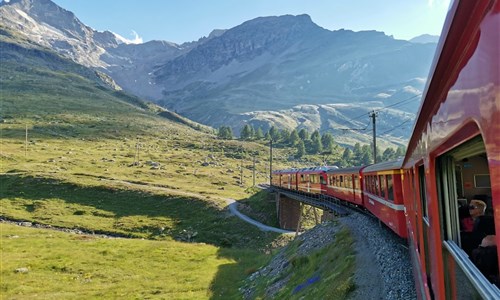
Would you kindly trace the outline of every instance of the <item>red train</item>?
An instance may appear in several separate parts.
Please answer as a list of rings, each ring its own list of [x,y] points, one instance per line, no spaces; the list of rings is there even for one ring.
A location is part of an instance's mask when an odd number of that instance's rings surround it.
[[[500,0],[453,1],[450,6],[427,83],[423,95],[423,99],[404,160],[344,169],[320,168],[309,170],[289,170],[284,176],[291,178],[289,186],[280,183],[280,187],[298,190],[300,186],[312,186],[307,178],[320,178],[315,187],[324,194],[341,199],[369,210],[397,234],[408,239],[418,294],[420,299],[500,299],[499,252],[500,237],[494,233],[500,229]],[[464,222],[468,218],[474,225],[470,232],[465,229]],[[277,186],[274,177],[284,175],[277,171],[273,176],[273,184]]]
[[[365,167],[356,167],[341,169],[330,167],[317,167],[298,169],[279,170],[273,172],[272,184],[278,187],[308,193],[312,195],[321,194],[347,201],[354,205],[366,208],[377,217],[397,234],[402,237],[407,237],[407,232],[404,211],[402,191],[401,172],[402,160],[394,162],[386,162]]]

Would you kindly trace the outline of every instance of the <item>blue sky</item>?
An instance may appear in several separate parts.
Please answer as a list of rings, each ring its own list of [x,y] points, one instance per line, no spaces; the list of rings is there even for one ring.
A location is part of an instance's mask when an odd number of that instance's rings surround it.
[[[320,26],[330,30],[349,29],[356,31],[365,30],[378,30],[399,39],[408,39],[425,33],[439,36],[449,4],[449,0],[298,0],[137,0],[53,0],[58,5],[73,12],[85,24],[99,31],[110,30],[128,39],[137,41],[162,40],[179,43],[197,40],[201,37],[206,36],[214,29],[229,29],[251,19],[262,16],[293,14],[309,14],[314,22]]]

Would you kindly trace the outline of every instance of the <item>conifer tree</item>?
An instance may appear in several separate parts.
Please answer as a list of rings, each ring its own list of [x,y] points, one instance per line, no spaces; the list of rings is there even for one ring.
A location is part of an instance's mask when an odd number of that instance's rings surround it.
[[[305,141],[309,139],[309,132],[304,128],[302,128],[298,133],[299,136],[301,140],[305,142]]]
[[[258,140],[260,140],[264,138],[264,135],[261,127],[259,127],[256,132],[255,134],[255,138]]]
[[[323,151],[325,151],[332,152],[335,144],[332,134],[327,132],[328,133],[323,134],[322,138],[321,139],[323,147]]]
[[[283,143],[287,143],[288,142],[290,137],[290,132],[286,129],[284,129],[280,131],[279,136],[280,134],[280,139]]]
[[[360,143],[356,143],[354,146],[353,151],[353,164],[356,165],[362,165],[362,160],[363,154]]]
[[[316,154],[320,153],[323,151],[323,147],[320,136],[318,131],[315,131],[311,136],[311,153]]]
[[[279,132],[275,126],[271,126],[271,128],[269,130],[269,134],[273,141],[278,141],[279,139]]]
[[[252,135],[251,129],[249,125],[247,124],[245,124],[242,129],[240,135],[241,140],[247,140],[251,139]]]
[[[256,132],[253,126],[251,124],[249,125],[250,129],[250,139],[255,139]]]
[[[382,155],[382,161],[388,161],[393,160],[395,159],[396,151],[392,148],[388,147],[390,148],[386,148]]]
[[[222,139],[232,139],[233,137],[233,135],[231,127],[227,126],[221,126],[219,129],[218,133],[218,137]]]
[[[296,158],[300,158],[303,157],[306,153],[304,142],[301,140],[300,140],[297,145],[297,149]]]
[[[300,139],[300,138],[296,129],[294,129],[290,134],[289,140],[288,141],[289,145],[293,146],[297,145]]]
[[[345,164],[345,166],[350,166],[352,163],[352,158],[353,154],[350,148],[345,148],[345,149],[342,155],[342,160]]]

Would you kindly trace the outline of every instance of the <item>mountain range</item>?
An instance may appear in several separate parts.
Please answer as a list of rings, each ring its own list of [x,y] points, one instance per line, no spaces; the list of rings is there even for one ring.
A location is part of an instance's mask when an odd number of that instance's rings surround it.
[[[215,127],[230,125],[236,133],[246,123],[266,129],[273,125],[283,129],[305,128],[333,132],[339,142],[346,144],[369,140],[363,129],[370,130],[368,113],[373,110],[379,110],[377,129],[383,140],[403,145],[411,130],[404,126],[412,125],[436,46],[436,40],[431,37],[416,38],[409,41],[399,40],[378,31],[327,30],[315,24],[308,15],[259,17],[227,30],[215,30],[208,36],[192,42],[180,44],[164,41],[151,41],[140,44],[132,44],[110,31],[99,32],[82,23],[73,13],[62,8],[49,0],[12,0],[0,3],[0,26],[21,35],[31,42],[47,48],[86,67],[92,68],[107,76],[125,91],[161,105],[195,121]]]

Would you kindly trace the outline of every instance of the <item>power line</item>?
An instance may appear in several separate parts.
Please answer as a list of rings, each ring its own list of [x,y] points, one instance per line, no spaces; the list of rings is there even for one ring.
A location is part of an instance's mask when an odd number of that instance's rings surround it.
[[[377,110],[374,110],[377,112],[382,110],[385,109],[399,105],[404,103],[405,102],[409,101],[417,97],[422,95],[421,93],[416,95],[415,95],[411,97],[398,102],[392,104],[384,107]]]
[[[410,121],[413,119],[408,119],[406,120],[400,124],[384,132],[377,135],[377,136],[381,136],[388,133],[393,131]]]
[[[355,117],[345,121],[346,123],[348,122],[352,122],[364,116],[369,116],[373,112],[378,112],[383,110],[386,109],[400,105],[417,97],[422,95],[421,93],[408,98],[407,98],[387,106],[377,109],[373,109],[372,112],[367,112]],[[349,130],[358,131],[363,131],[367,129],[369,125],[365,125],[367,126],[364,128],[340,128],[340,129],[345,131]]]

